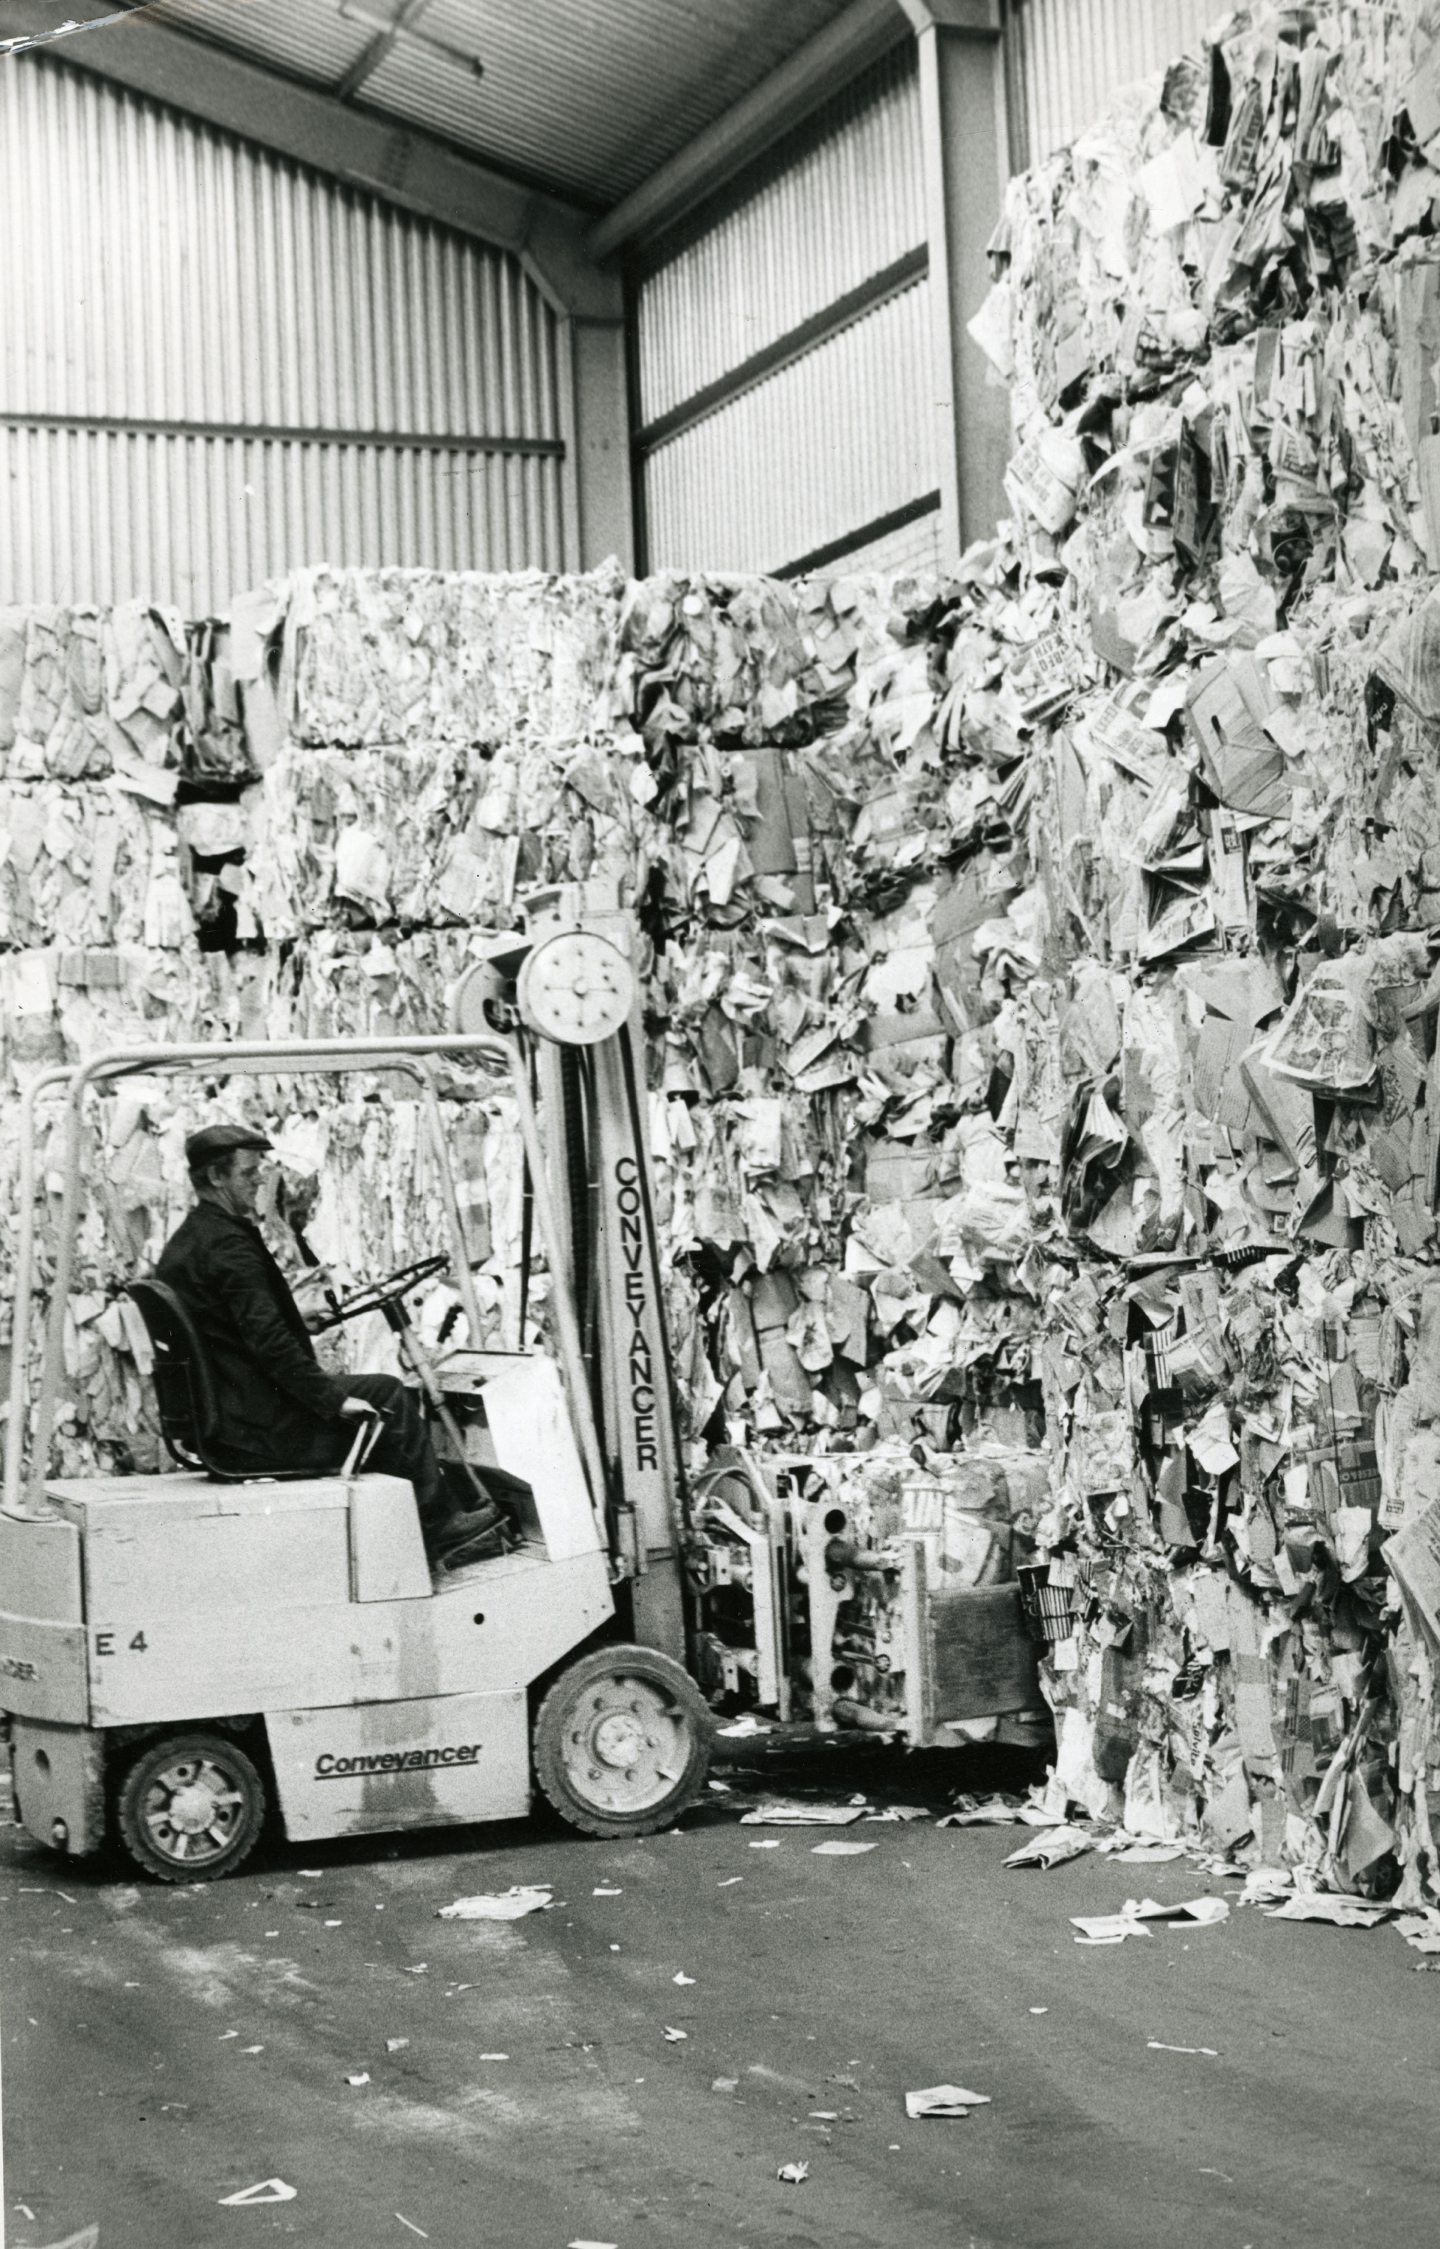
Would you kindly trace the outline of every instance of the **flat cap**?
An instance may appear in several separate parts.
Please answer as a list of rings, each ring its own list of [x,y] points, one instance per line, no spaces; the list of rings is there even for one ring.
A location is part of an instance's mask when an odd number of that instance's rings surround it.
[[[189,1136],[184,1144],[187,1163],[192,1170],[197,1170],[238,1150],[270,1151],[273,1144],[266,1136],[252,1128],[237,1124],[219,1124],[203,1128]]]

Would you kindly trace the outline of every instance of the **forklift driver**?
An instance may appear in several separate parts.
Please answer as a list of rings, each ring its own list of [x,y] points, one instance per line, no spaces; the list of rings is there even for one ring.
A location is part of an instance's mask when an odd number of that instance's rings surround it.
[[[330,1375],[319,1365],[306,1320],[261,1234],[256,1214],[260,1179],[273,1144],[262,1134],[244,1126],[220,1124],[193,1133],[184,1146],[196,1203],[160,1254],[155,1274],[183,1300],[206,1349],[216,1393],[220,1427],[212,1446],[218,1467],[239,1475],[310,1468],[318,1475],[337,1472],[352,1445],[354,1419],[378,1408],[384,1419],[367,1465],[411,1481],[428,1556],[436,1563],[496,1527],[499,1510],[462,1509],[449,1492],[416,1393],[390,1374]]]

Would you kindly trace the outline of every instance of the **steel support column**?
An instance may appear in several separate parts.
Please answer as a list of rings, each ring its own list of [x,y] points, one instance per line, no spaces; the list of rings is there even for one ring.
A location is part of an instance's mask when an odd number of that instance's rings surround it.
[[[625,325],[623,317],[605,321],[573,317],[564,324],[567,346],[562,376],[573,402],[573,416],[567,434],[567,498],[573,521],[567,525],[567,551],[572,567],[591,569],[614,555],[629,572],[637,566],[631,471]]]
[[[938,478],[941,497],[943,554],[952,562],[967,543],[988,535],[1004,508],[1003,473],[1011,446],[1005,394],[987,383],[985,358],[967,334],[967,323],[982,304],[990,283],[985,249],[999,218],[1009,165],[999,0],[901,0],[917,35],[929,239]]]

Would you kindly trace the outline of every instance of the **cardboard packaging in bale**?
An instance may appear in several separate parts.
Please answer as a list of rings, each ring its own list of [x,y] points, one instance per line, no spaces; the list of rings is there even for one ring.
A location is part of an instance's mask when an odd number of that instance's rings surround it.
[[[0,618],[0,991],[8,1091],[51,1063],[132,1038],[437,1028],[459,969],[538,885],[601,876],[625,886],[645,928],[651,1117],[680,1395],[696,1462],[721,1443],[843,1485],[882,1529],[922,1530],[956,1585],[1027,1572],[1059,1743],[1055,1797],[1158,1838],[1200,1833],[1238,1860],[1417,1905],[1440,1896],[1427,1790],[1440,1633],[1440,937],[1440,253],[1440,58],[1415,9],[1255,9],[1009,189],[976,336],[1014,405],[1009,519],[946,580],[472,577],[309,569],[195,625],[135,606]],[[71,1305],[66,1469],[152,1459],[156,1439],[118,1284],[157,1248],[185,1200],[180,1148],[197,1106],[159,1080],[94,1107],[93,1198]],[[429,1244],[436,1192],[414,1101],[389,1083],[280,1097],[264,1084],[211,1100],[269,1118],[319,1253],[381,1269]],[[454,1107],[454,1149],[487,1318],[514,1333],[522,1180],[500,1089]]]

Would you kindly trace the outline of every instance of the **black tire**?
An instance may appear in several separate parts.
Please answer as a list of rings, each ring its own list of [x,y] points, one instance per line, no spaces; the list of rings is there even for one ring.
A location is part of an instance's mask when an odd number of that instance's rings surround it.
[[[236,1870],[249,1855],[263,1829],[267,1808],[266,1786],[255,1764],[233,1739],[221,1732],[199,1731],[175,1734],[148,1744],[127,1770],[118,1793],[119,1830],[127,1852],[141,1868],[159,1880],[174,1883],[218,1880]],[[206,1822],[206,1795],[214,1816]]]
[[[645,1835],[669,1826],[702,1792],[709,1763],[714,1723],[696,1684],[679,1664],[657,1651],[629,1644],[595,1649],[564,1672],[544,1698],[534,1727],[533,1750],[536,1779],[547,1800],[570,1826],[593,1836],[618,1838]]]

